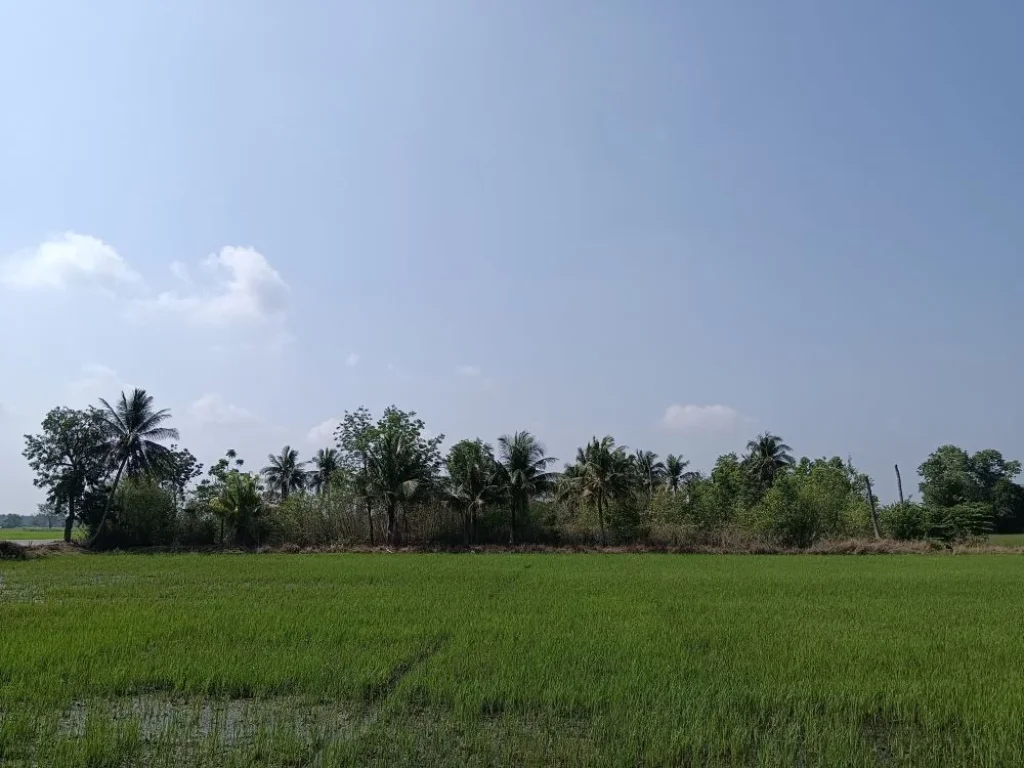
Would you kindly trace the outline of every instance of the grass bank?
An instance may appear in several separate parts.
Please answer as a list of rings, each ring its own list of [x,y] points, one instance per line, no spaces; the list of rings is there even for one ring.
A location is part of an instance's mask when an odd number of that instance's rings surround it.
[[[55,557],[0,564],[0,764],[16,766],[141,765],[259,766],[364,764],[493,765],[953,765],[1018,764],[1024,759],[1024,612],[1017,610],[1024,585],[1020,558],[1000,556],[764,557],[636,555],[414,555],[390,557],[351,554],[278,556],[186,555]]]

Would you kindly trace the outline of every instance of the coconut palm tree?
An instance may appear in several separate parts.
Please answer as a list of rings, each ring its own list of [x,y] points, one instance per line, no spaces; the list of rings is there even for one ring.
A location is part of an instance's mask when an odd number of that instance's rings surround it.
[[[307,481],[307,473],[303,468],[307,462],[298,462],[298,451],[285,444],[280,454],[276,456],[272,454],[268,455],[269,464],[262,469],[261,473],[265,478],[270,491],[277,494],[282,500],[287,498],[292,491],[299,491],[305,488]]]
[[[607,543],[605,520],[605,512],[609,502],[625,498],[634,490],[637,480],[636,457],[628,456],[624,447],[616,447],[614,440],[610,435],[600,439],[594,437],[586,447],[578,449],[575,468],[567,473],[568,478],[564,486],[564,492],[575,496],[586,503],[593,503],[598,513],[602,545]]]
[[[646,493],[648,507],[652,504],[655,488],[660,484],[666,473],[666,465],[658,460],[658,456],[653,452],[638,449],[632,457],[632,462],[639,480]]]
[[[544,446],[527,430],[509,435],[503,435],[498,439],[499,451],[498,482],[509,506],[511,524],[510,537],[510,544],[515,544],[516,519],[528,513],[530,499],[534,496],[547,491],[552,487],[557,475],[547,469],[557,459],[547,456]]]
[[[382,503],[387,517],[389,542],[394,546],[398,544],[399,535],[398,520],[399,505],[410,502],[425,488],[431,485],[431,468],[425,459],[424,453],[419,450],[415,440],[400,430],[384,429],[366,446],[366,489],[368,494]]]
[[[144,390],[135,388],[129,397],[122,391],[122,397],[113,406],[104,399],[100,400],[102,407],[95,410],[106,445],[109,465],[117,467],[100,522],[88,544],[93,545],[103,529],[122,476],[126,471],[130,478],[151,471],[169,454],[169,448],[160,443],[166,440],[176,440],[180,437],[176,429],[162,426],[171,416],[169,409],[154,410],[153,397]]]
[[[498,470],[491,446],[478,440],[463,440],[453,446],[449,452],[446,461],[449,478],[448,494],[452,502],[464,511],[466,544],[474,543],[476,539],[476,522],[478,514],[498,495],[497,476]]]
[[[210,501],[211,509],[221,522],[220,538],[222,548],[225,542],[225,524],[230,525],[236,532],[245,529],[254,522],[260,512],[263,502],[256,476],[233,470],[225,476],[220,494]]]
[[[340,467],[340,458],[337,449],[328,447],[319,450],[312,462],[314,467],[313,471],[308,473],[308,485],[313,491],[320,493],[329,488],[333,477],[338,471]]]
[[[791,454],[791,447],[784,443],[782,438],[769,432],[765,432],[747,443],[747,454],[744,458],[744,464],[752,479],[763,492],[773,485],[778,475],[794,464],[795,460]]]
[[[689,465],[689,461],[683,459],[683,457],[672,454],[668,454],[666,458],[664,479],[670,492],[674,493],[678,492],[681,487],[695,478],[697,473],[686,470]]]

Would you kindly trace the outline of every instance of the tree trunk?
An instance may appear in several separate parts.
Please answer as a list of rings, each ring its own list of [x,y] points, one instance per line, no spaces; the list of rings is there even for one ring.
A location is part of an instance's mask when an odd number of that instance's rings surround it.
[[[898,464],[894,465],[897,479],[899,500],[900,504],[904,504],[904,497],[903,493],[901,477],[899,469]]]
[[[870,478],[866,475],[864,477],[867,489],[868,500],[870,504],[872,525],[875,539],[881,539],[879,528],[876,508],[871,486]]]
[[[127,462],[127,456],[120,463],[110,491],[101,520],[94,534],[87,543],[87,548],[92,548],[103,529],[107,520],[123,471]]]
[[[516,512],[517,503],[515,500],[510,505],[511,519],[510,538],[509,542],[511,547],[515,545]]]
[[[388,520],[388,535],[389,543],[393,546],[397,546],[399,529],[398,528],[395,504],[389,500],[386,505],[387,516]]]
[[[366,501],[366,512],[368,524],[369,538],[370,546],[374,546],[374,538],[372,514],[372,503],[368,498]]]
[[[68,503],[68,513],[65,520],[64,533],[64,543],[70,543],[71,541],[72,530],[75,517],[74,500],[69,498]]]
[[[604,519],[603,501],[601,496],[599,494],[597,498],[597,503],[602,546],[606,546],[606,537]]]

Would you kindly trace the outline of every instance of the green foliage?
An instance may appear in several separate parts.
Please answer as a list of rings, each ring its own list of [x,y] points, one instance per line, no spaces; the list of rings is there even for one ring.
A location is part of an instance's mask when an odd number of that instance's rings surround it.
[[[298,462],[298,452],[286,444],[279,455],[268,455],[269,464],[260,471],[267,483],[268,489],[280,499],[287,499],[290,493],[303,490],[306,486],[308,478],[307,473],[304,469],[306,462]]]
[[[202,475],[203,466],[188,449],[179,449],[177,445],[171,445],[167,452],[154,469],[153,476],[172,493],[176,504],[181,504],[192,481]]]
[[[224,535],[226,531],[231,533],[235,542],[245,545],[259,544],[268,536],[269,523],[264,514],[265,509],[257,476],[237,471],[232,471],[226,475],[218,494],[210,503],[210,508],[221,522],[221,543],[225,542]]]
[[[383,506],[386,515],[388,540],[393,546],[400,540],[399,514],[404,513],[407,517],[412,507],[429,496],[436,488],[440,468],[442,463],[439,447],[444,435],[431,438],[424,437],[425,424],[412,412],[405,412],[391,405],[384,412],[380,420],[363,439],[361,450],[365,461],[365,493]]]
[[[794,460],[790,453],[791,449],[779,436],[766,432],[747,443],[747,453],[743,461],[744,468],[757,492],[762,494],[772,487],[777,478],[793,466]]]
[[[686,460],[680,455],[668,454],[664,466],[663,478],[668,489],[673,493],[678,492],[683,485],[696,479],[697,472],[687,471],[690,462]]]
[[[767,432],[749,441],[742,460],[735,452],[719,456],[708,476],[690,470],[681,455],[670,453],[662,463],[652,450],[628,452],[609,436],[588,442],[561,474],[549,469],[554,462],[534,435],[524,431],[500,437],[495,450],[478,438],[459,441],[441,459],[441,435],[427,438],[423,421],[391,405],[376,420],[366,407],[346,413],[335,432],[336,447],[321,448],[311,462],[300,461],[298,452],[287,445],[258,475],[237,478],[243,463],[232,449],[195,485],[204,468],[190,451],[161,443],[178,435],[165,425],[171,413],[153,408],[153,398],[140,389],[100,409],[57,408],[48,413],[40,435],[26,436],[25,454],[36,473],[36,485],[47,490],[47,512],[66,511],[67,537],[76,518],[94,532],[89,544],[167,540],[163,500],[154,511],[152,536],[126,530],[129,519],[147,520],[134,511],[147,483],[137,483],[119,494],[121,479],[148,480],[168,492],[173,508],[174,542],[196,544],[231,541],[240,545],[293,539],[304,544],[367,541],[373,544],[382,527],[389,543],[462,542],[530,541],[643,540],[653,530],[658,541],[677,541],[680,532],[710,541],[722,534],[746,540],[762,537],[802,547],[826,538],[873,535],[866,477],[838,456],[795,460],[781,437]],[[1022,465],[989,448],[973,454],[944,444],[920,465],[922,504],[891,505],[881,510],[881,530],[887,537],[951,540],[1024,530],[1024,489],[1015,482]],[[117,518],[110,536],[100,537],[111,510]],[[313,503],[305,492],[329,498]]]
[[[479,440],[467,440],[459,442],[452,446],[445,460],[448,476],[448,491],[451,501],[462,511],[464,520],[464,543],[474,543],[477,539],[477,520],[488,504],[499,503],[499,469],[491,446]]]
[[[274,543],[294,544],[303,547],[310,547],[358,542],[364,533],[356,515],[352,513],[354,500],[346,487],[335,484],[329,490],[316,494],[293,494],[266,512],[272,521],[269,527],[269,536]]]
[[[849,473],[841,461],[806,460],[795,473],[779,474],[752,515],[755,528],[784,544],[806,548],[820,539],[841,537],[856,532],[858,522],[864,519],[863,514],[858,514],[865,502],[859,498]]]
[[[618,532],[627,536],[634,535],[639,525],[639,516],[627,509],[623,503],[641,487],[646,495],[647,483],[652,482],[654,454],[643,454],[633,457],[628,456],[624,447],[617,447],[611,435],[600,439],[595,436],[587,446],[578,450],[575,465],[567,469],[560,485],[560,492],[563,497],[572,496],[584,504],[592,504],[597,512],[602,543],[606,543],[607,539],[605,515],[611,504],[617,501],[616,526]]]
[[[95,546],[103,536],[104,528],[123,474],[129,477],[139,477],[143,474],[154,476],[168,459],[170,451],[161,441],[179,438],[177,430],[162,426],[170,417],[168,409],[158,410],[153,409],[153,398],[143,390],[136,388],[129,399],[123,392],[120,402],[114,407],[101,398],[103,408],[96,411],[104,434],[109,458],[117,467],[109,492],[105,493],[106,501],[102,515],[93,529],[88,545]]]
[[[341,470],[340,456],[336,448],[320,448],[313,460],[313,470],[307,476],[309,488],[318,494],[329,490],[338,477]]]
[[[883,536],[897,540],[917,540],[929,538],[932,531],[932,526],[930,510],[921,504],[910,501],[905,501],[887,505],[880,508],[878,514]]]
[[[177,430],[163,426],[170,417],[169,409],[155,410],[153,406],[153,397],[144,390],[135,388],[130,397],[122,393],[121,399],[113,407],[104,399],[99,400],[103,407],[97,411],[113,462],[120,465],[129,477],[137,477],[144,473],[154,472],[167,459],[171,451],[161,442],[179,438]]]
[[[165,546],[174,543],[176,531],[176,507],[172,493],[160,485],[150,477],[127,478],[116,491],[114,510],[110,522],[108,544],[123,547]]]
[[[517,519],[528,518],[530,502],[536,496],[547,493],[554,488],[556,475],[547,468],[558,460],[547,455],[544,446],[529,432],[523,431],[498,437],[499,459],[497,478],[498,485],[510,512],[510,544],[515,544]]]
[[[980,502],[969,502],[946,507],[929,505],[906,501],[885,506],[880,510],[879,515],[884,534],[888,537],[899,540],[930,539],[947,542],[957,542],[988,535],[993,530],[993,513],[990,505]]]
[[[100,483],[106,477],[108,451],[103,419],[95,409],[81,410],[59,407],[48,412],[42,423],[42,432],[37,435],[25,435],[26,446],[23,453],[36,475],[34,485],[47,491],[47,501],[51,506],[66,510],[67,519],[65,538],[70,541],[71,526],[79,516],[86,491]]]

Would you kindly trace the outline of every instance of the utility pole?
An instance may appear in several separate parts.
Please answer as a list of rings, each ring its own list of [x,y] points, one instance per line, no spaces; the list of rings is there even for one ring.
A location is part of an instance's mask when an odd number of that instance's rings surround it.
[[[870,479],[865,473],[864,478],[866,484],[868,500],[870,504],[872,525],[875,539],[881,539],[880,534],[876,508]]]

